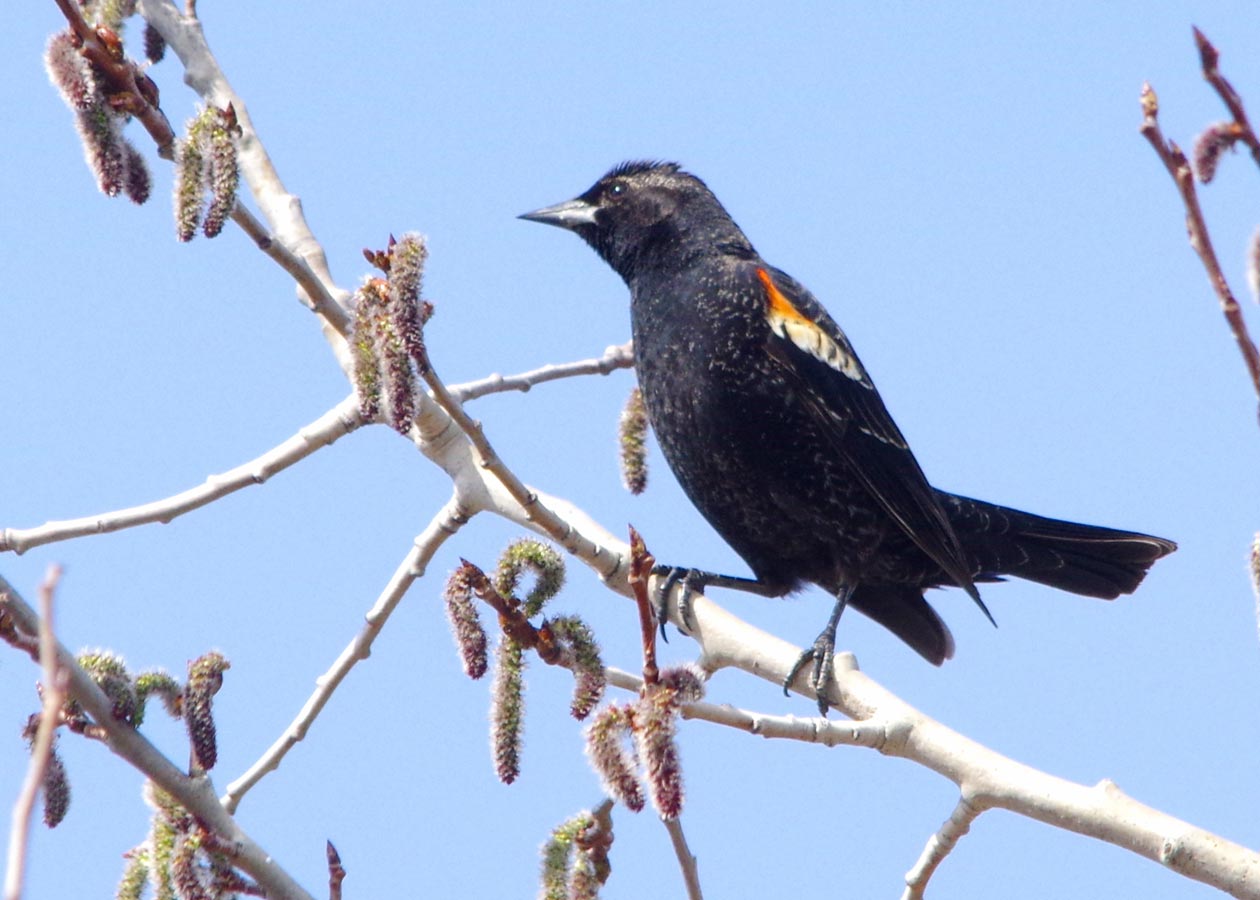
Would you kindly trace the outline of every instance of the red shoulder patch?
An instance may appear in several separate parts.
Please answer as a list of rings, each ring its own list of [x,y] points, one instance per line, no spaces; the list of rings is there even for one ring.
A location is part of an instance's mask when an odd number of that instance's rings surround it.
[[[799,311],[783,293],[778,289],[769,273],[763,268],[758,267],[756,271],[756,275],[762,283],[767,293],[769,312],[773,315],[782,319],[793,320],[813,325],[811,321]]]
[[[755,273],[765,289],[767,298],[767,320],[772,332],[821,362],[851,379],[869,386],[869,381],[863,369],[845,343],[839,343],[828,334],[815,322],[799,310],[775,284],[768,270],[758,267]]]

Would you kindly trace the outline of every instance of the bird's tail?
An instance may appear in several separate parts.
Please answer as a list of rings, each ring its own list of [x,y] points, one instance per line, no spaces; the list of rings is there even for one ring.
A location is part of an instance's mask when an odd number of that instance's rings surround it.
[[[976,500],[940,492],[940,498],[966,553],[974,560],[977,581],[996,581],[1005,576],[1019,577],[1085,596],[1110,599],[1135,591],[1154,562],[1177,549],[1175,542],[1144,534],[1056,520]]]

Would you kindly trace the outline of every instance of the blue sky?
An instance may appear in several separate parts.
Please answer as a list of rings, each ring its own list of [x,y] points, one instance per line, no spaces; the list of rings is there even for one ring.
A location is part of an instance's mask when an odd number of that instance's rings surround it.
[[[514,219],[518,213],[573,196],[623,158],[675,158],[706,179],[764,256],[808,285],[847,331],[927,473],[937,486],[1045,514],[1162,534],[1181,543],[1134,597],[1104,604],[1017,582],[984,589],[997,631],[956,591],[932,596],[958,640],[957,657],[938,671],[858,615],[844,618],[839,640],[870,674],[929,715],[1029,765],[1088,784],[1109,777],[1139,800],[1246,845],[1257,846],[1260,647],[1245,554],[1260,523],[1256,400],[1184,228],[1173,185],[1137,131],[1141,82],[1156,86],[1166,132],[1186,145],[1224,110],[1199,75],[1191,24],[1217,42],[1226,74],[1260,111],[1260,12],[1253,3],[991,4],[567,4],[333,5],[201,4],[208,38],[346,287],[366,272],[359,250],[411,229],[430,236],[427,294],[438,310],[426,333],[436,367],[450,383],[595,355],[628,337],[627,295],[620,281],[576,238]],[[264,452],[344,398],[348,387],[286,277],[231,227],[216,241],[174,242],[167,167],[133,134],[153,164],[156,197],[141,209],[95,192],[65,109],[45,80],[39,55],[60,19],[53,3],[24,3],[0,33],[12,119],[1,177],[0,254],[10,285],[1,337],[8,439],[0,443],[0,529],[95,513],[168,496]],[[414,448],[383,427],[362,430],[278,477],[167,525],[59,544],[0,559],[0,572],[32,599],[47,564],[65,564],[57,624],[70,647],[108,646],[139,667],[183,671],[186,661],[216,647],[233,661],[218,700],[222,786],[276,739],[450,489]],[[324,891],[323,840],[338,844],[355,896],[532,896],[538,846],[556,823],[599,800],[558,671],[532,667],[523,777],[509,788],[493,780],[486,738],[487,685],[463,679],[437,600],[460,555],[488,566],[519,529],[480,517],[444,549],[299,749],[243,803],[240,822],[317,896]],[[683,819],[708,897],[776,896],[788,882],[851,897],[897,896],[901,877],[956,801],[955,786],[911,764],[861,750],[773,744],[699,722],[681,729],[690,798]],[[500,453],[526,481],[576,502],[618,534],[632,521],[660,559],[737,573],[745,569],[684,500],[656,451],[650,491],[633,499],[618,484],[613,435],[631,375],[621,372],[472,403]],[[1007,814],[986,814],[933,880],[934,897],[1213,896],[1131,853]],[[99,747],[63,738],[75,803],[63,827],[34,837],[28,897],[107,896],[145,826],[138,775]],[[665,832],[651,816],[617,812],[610,898],[682,895]],[[1203,198],[1223,264],[1241,294],[1243,249],[1255,225],[1256,167],[1242,154],[1229,158]],[[578,610],[597,628],[611,665],[637,667],[634,610],[577,565],[555,608]],[[26,757],[17,729],[35,704],[35,668],[12,651],[0,656],[0,797],[13,797]],[[785,601],[715,592],[732,611],[797,644],[812,641],[831,604],[816,590]],[[708,698],[772,713],[811,714],[813,705],[739,673],[721,673]],[[194,102],[173,59],[154,70],[171,121],[189,117]],[[178,728],[154,716],[146,729],[177,762],[187,753]],[[684,661],[695,647],[676,637],[663,654]]]

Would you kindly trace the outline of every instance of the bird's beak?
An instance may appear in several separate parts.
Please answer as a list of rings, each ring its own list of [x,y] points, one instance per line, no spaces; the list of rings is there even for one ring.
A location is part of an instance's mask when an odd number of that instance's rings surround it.
[[[553,225],[570,230],[574,230],[583,225],[595,225],[598,206],[581,199],[574,199],[523,214],[517,218]]]

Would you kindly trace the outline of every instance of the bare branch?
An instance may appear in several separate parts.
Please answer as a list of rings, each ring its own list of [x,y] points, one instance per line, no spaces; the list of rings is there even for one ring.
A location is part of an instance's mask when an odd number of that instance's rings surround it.
[[[53,521],[28,529],[10,528],[0,531],[0,552],[14,552],[20,555],[37,546],[95,534],[102,534],[156,522],[164,524],[243,488],[263,484],[275,475],[363,426],[355,396],[351,395],[281,444],[258,457],[226,472],[209,476],[202,485],[161,500],[128,508],[75,519]],[[560,364],[550,364],[531,371],[507,377],[496,375],[450,388],[452,396],[470,399],[501,391],[515,390],[528,391],[533,385],[563,378],[607,372],[632,365],[629,344],[609,347],[601,357]],[[271,247],[284,254],[289,252],[274,242]]]
[[[689,900],[703,900],[703,894],[700,885],[697,860],[690,850],[685,837],[680,820],[676,818],[661,820],[669,835],[673,849],[678,860]]]
[[[449,386],[448,390],[455,399],[462,403],[489,394],[516,390],[526,392],[536,385],[558,379],[591,374],[607,375],[614,370],[633,367],[632,345],[628,341],[626,344],[609,346],[601,357],[560,364],[550,364],[531,371],[510,376],[494,374],[477,381]]]
[[[682,703],[681,714],[684,719],[694,719],[732,728],[769,739],[780,739],[819,744],[830,747],[843,746],[859,746],[883,751],[895,729],[894,725],[881,718],[835,721],[820,717],[778,716],[705,701]],[[638,676],[616,668],[605,668],[605,674],[610,684],[637,694],[642,691],[645,682]],[[847,666],[856,666],[851,653],[838,654],[838,663]]]
[[[906,888],[901,900],[922,900],[929,880],[945,857],[952,851],[961,837],[968,833],[971,824],[982,811],[969,804],[965,797],[960,799],[950,816],[929,840],[920,858],[906,876]]]
[[[237,223],[258,248],[274,261],[297,282],[299,298],[310,310],[319,316],[343,339],[348,340],[350,332],[350,316],[344,307],[335,299],[331,290],[319,277],[306,260],[300,257],[281,241],[272,236],[258,219],[238,200],[231,213],[232,220]]]
[[[38,726],[31,748],[31,756],[26,778],[13,809],[4,890],[5,900],[17,900],[21,897],[31,816],[52,755],[55,733],[66,696],[67,674],[61,667],[57,658],[57,641],[53,625],[53,612],[55,592],[61,576],[61,566],[51,565],[40,588],[39,656],[43,673],[42,694],[42,710]]]
[[[164,524],[243,488],[263,484],[273,476],[362,426],[356,397],[351,395],[312,423],[302,428],[292,437],[264,454],[225,473],[209,476],[202,485],[161,500],[129,508],[71,520],[52,521],[30,529],[6,529],[0,533],[0,552],[11,551],[20,554],[36,546],[94,534],[102,534],[156,522]]]
[[[457,499],[453,497],[434,517],[415,541],[411,550],[400,564],[382,592],[365,616],[364,626],[326,672],[316,680],[316,689],[281,736],[247,771],[229,785],[221,802],[228,813],[234,813],[244,796],[265,774],[278,768],[287,753],[302,740],[333,694],[357,663],[368,658],[375,640],[411,585],[422,576],[436,551],[468,521],[468,514],[461,508]]]

